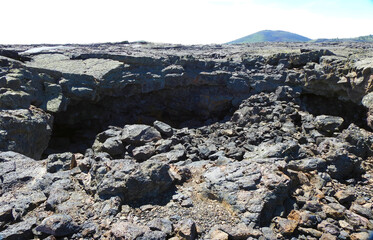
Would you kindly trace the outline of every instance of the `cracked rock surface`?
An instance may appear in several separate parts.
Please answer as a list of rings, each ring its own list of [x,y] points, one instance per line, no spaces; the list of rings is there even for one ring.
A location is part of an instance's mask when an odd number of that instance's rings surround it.
[[[193,46],[124,42],[90,45],[42,46],[2,45],[0,53],[0,239],[263,239],[367,239],[373,227],[373,150],[372,116],[373,45],[360,43],[320,44],[274,43],[270,44]]]

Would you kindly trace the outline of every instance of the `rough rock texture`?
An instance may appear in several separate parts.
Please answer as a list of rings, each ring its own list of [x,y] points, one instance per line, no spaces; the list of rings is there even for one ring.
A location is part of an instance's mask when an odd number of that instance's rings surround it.
[[[264,239],[366,239],[373,228],[373,97],[372,93],[373,69],[373,45],[360,43],[296,44],[291,43],[238,45],[190,46],[124,42],[90,45],[44,46],[0,46],[0,239]]]
[[[47,148],[52,131],[53,118],[51,116],[40,109],[31,107],[28,109],[0,110],[0,150],[7,151],[15,151],[39,160],[43,152]]]

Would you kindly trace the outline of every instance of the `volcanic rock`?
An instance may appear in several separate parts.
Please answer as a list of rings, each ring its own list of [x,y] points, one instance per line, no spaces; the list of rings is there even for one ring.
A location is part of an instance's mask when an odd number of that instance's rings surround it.
[[[368,43],[261,43],[246,45],[200,45],[188,46],[140,42],[58,46],[0,45],[0,239],[51,239],[58,238],[81,239],[351,239],[367,238],[373,227],[373,190],[372,186],[373,166],[373,98],[372,94],[373,66],[373,45]]]

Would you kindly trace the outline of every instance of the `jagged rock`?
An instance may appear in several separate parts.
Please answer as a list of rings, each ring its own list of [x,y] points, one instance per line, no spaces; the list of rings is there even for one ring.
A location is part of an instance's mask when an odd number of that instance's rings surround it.
[[[155,230],[161,231],[167,234],[167,235],[171,235],[173,231],[173,226],[172,222],[168,219],[162,218],[155,218],[146,225],[150,228],[150,229],[154,231]]]
[[[309,235],[314,236],[312,237],[320,238],[322,236],[322,232],[319,231],[315,229],[309,228],[307,228],[299,227],[298,230],[303,233]]]
[[[229,235],[225,232],[218,229],[215,230],[210,233],[209,232],[210,238],[212,240],[227,240],[229,239]]]
[[[76,164],[75,155],[72,153],[67,152],[67,153],[56,154],[52,154],[48,156],[47,161],[47,171],[51,173],[54,173],[61,170],[64,171],[69,170],[76,166]]]
[[[361,172],[360,163],[360,159],[353,154],[348,153],[349,146],[345,143],[335,138],[324,138],[322,142],[319,143],[318,147],[318,151],[324,155],[328,163],[327,170],[328,174],[333,178],[339,179],[350,178],[355,175]]]
[[[268,143],[264,143],[258,146],[255,151],[251,152],[246,152],[244,156],[244,159],[257,158],[257,159],[268,158],[282,158],[287,157],[291,159],[292,158],[296,158],[298,154],[299,146],[295,141],[290,141],[290,142],[274,144]]]
[[[217,151],[216,146],[212,144],[208,144],[207,146],[201,146],[197,147],[199,148],[199,154],[202,159],[206,159],[210,157],[209,156],[213,154]]]
[[[141,239],[141,238],[145,233],[150,231],[149,227],[127,222],[119,222],[112,225],[111,232],[117,240],[118,239],[126,239],[130,240]]]
[[[90,172],[91,178],[97,183],[97,194],[102,197],[115,196],[119,196],[125,201],[131,201],[140,199],[153,198],[170,188],[172,184],[172,179],[168,171],[169,167],[166,165],[157,161],[149,160],[139,164],[128,160],[113,160],[104,164],[98,164],[93,167]]]
[[[52,209],[54,209],[60,204],[66,201],[70,198],[70,194],[65,190],[57,188],[53,188],[55,189],[52,189],[46,202],[46,208],[54,210]]]
[[[352,202],[354,200],[355,196],[354,192],[350,190],[341,190],[337,192],[336,191],[335,196],[341,204],[348,204]]]
[[[20,61],[28,61],[31,59],[28,57],[20,55],[17,51],[5,49],[0,49],[0,55],[6,57]]]
[[[144,144],[148,142],[156,141],[161,139],[161,135],[155,128],[145,125],[136,124],[134,125],[126,125],[123,129],[122,136],[121,140],[126,143],[138,145],[140,145]]]
[[[72,218],[68,215],[62,214],[56,214],[46,218],[36,227],[36,231],[38,231],[47,234],[59,237],[63,236],[67,236],[76,232],[79,230],[79,227],[74,223]]]
[[[296,54],[290,55],[290,63],[293,67],[297,67],[306,65],[309,62],[319,62],[320,57],[325,56],[330,56],[334,55],[331,51],[327,50],[321,50],[317,51],[309,51],[301,52],[301,54]]]
[[[47,147],[52,131],[52,127],[53,117],[40,109],[32,107],[29,109],[5,110],[0,110],[0,150],[5,151],[13,151],[18,152],[35,159],[39,159],[44,151]]]
[[[369,206],[364,206],[355,203],[351,205],[350,210],[353,212],[365,217],[369,219],[373,219],[373,212],[372,207],[368,205]]]
[[[370,155],[372,150],[371,149],[373,137],[372,139],[372,133],[361,128],[360,128],[354,124],[350,124],[348,128],[344,130],[340,136],[343,139],[352,145],[348,148],[350,152],[351,152],[357,156],[364,158],[365,158]]]
[[[98,79],[106,78],[110,79],[114,73],[119,70],[122,64],[117,61],[101,59],[95,59],[95,58],[84,60],[72,60],[68,57],[61,54],[41,54],[33,57],[33,61],[28,64],[30,66],[34,68],[47,69],[49,70],[61,72],[64,77],[68,79],[72,76],[76,76],[78,78],[90,78],[90,77]]]
[[[0,152],[0,165],[1,187],[0,196],[7,192],[16,191],[29,185],[29,186],[33,184],[33,182],[41,178],[46,172],[45,166],[40,162],[34,160],[21,154],[14,152],[8,151],[10,152]]]
[[[337,240],[337,237],[329,233],[323,233],[320,239],[321,240]]]
[[[241,162],[233,162],[223,166],[209,168],[203,175],[205,182],[205,193],[217,199],[224,200],[234,208],[237,212],[244,212],[241,219],[246,223],[250,223],[259,224],[268,222],[272,217],[273,212],[277,205],[282,203],[285,198],[290,187],[290,179],[284,174],[278,171],[276,164],[281,165],[281,161],[277,163],[273,160],[267,159],[262,159],[257,162],[250,160],[245,160]]]
[[[5,230],[0,232],[0,239],[4,240],[19,239],[31,239],[33,236],[32,229],[36,224],[36,220],[38,220],[34,217],[32,218],[28,218],[22,221],[8,226]]]
[[[165,233],[161,231],[148,231],[144,233],[144,235],[138,238],[135,239],[144,240],[166,240],[167,238],[167,237],[166,233]]]
[[[163,122],[159,121],[155,121],[153,124],[154,126],[159,132],[167,137],[171,137],[173,134],[173,130],[171,126]]]
[[[118,137],[113,137],[106,139],[102,146],[102,148],[101,150],[108,153],[109,154],[114,157],[115,156],[122,155],[124,152],[124,147],[120,138]]]
[[[373,224],[366,218],[350,211],[346,209],[345,214],[345,218],[348,223],[356,229],[373,229]]]
[[[121,204],[122,204],[121,199],[118,197],[112,197],[109,199],[104,201],[101,206],[98,210],[100,216],[104,217],[106,216],[115,215],[119,212]]]
[[[317,116],[315,119],[316,128],[321,131],[325,132],[329,134],[339,130],[344,121],[343,118],[339,117],[323,115],[319,115],[321,116]]]
[[[124,153],[124,147],[122,143],[120,138],[122,130],[121,128],[115,127],[111,127],[111,128],[105,131],[98,134],[93,144],[92,149],[96,152],[106,152],[114,156]]]
[[[293,234],[293,233],[297,228],[298,224],[297,221],[293,220],[291,220],[283,218],[276,218],[273,220],[276,225],[276,226],[281,234],[288,235]]]
[[[172,150],[166,153],[163,153],[155,155],[150,158],[150,160],[156,160],[167,163],[173,163],[178,162],[184,160],[186,155],[186,151],[183,149],[179,149],[177,150]]]
[[[372,124],[372,96],[370,96],[372,77],[371,45],[362,43],[304,44],[301,46],[295,43],[193,46],[153,44],[151,42],[93,44],[31,49],[32,46],[13,45],[11,52],[0,51],[0,150],[12,150],[39,160],[43,153],[46,159],[38,162],[20,154],[0,152],[0,230],[17,235],[18,228],[23,238],[45,238],[57,222],[40,226],[61,212],[80,225],[65,237],[92,239],[100,238],[166,239],[183,237],[207,239],[207,232],[217,231],[215,236],[224,239],[263,239],[294,238],[347,239],[372,228],[372,187],[371,188],[373,138],[369,131],[363,129]],[[36,215],[39,221],[45,219],[39,227],[44,233],[36,232],[34,225],[25,227],[24,222]],[[331,47],[338,55],[334,55],[325,48]],[[172,221],[180,226],[174,232]],[[227,226],[219,228],[217,223],[225,222]],[[53,130],[52,140],[46,150],[51,132]],[[353,193],[354,198],[343,192],[347,190]],[[195,219],[184,224],[182,219]],[[366,49],[357,54],[356,49]]]
[[[0,88],[0,109],[9,109],[28,108],[31,104],[31,99],[32,101],[30,94],[27,93],[23,91],[15,91],[11,89],[4,88]]]
[[[45,99],[41,107],[44,110],[50,112],[57,112],[66,111],[68,104],[68,99],[64,96],[62,92],[62,88],[60,85],[46,82],[44,83],[45,93]]]
[[[249,227],[244,224],[239,224],[235,226],[231,226],[225,225],[217,227],[224,232],[228,234],[230,240],[231,239],[236,240],[243,239],[247,239],[251,237],[258,239],[262,234],[260,231],[251,227]]]
[[[310,158],[306,159],[298,160],[293,160],[288,163],[288,167],[291,169],[301,171],[307,171],[318,170],[322,169],[326,167],[326,162],[324,159],[320,158]]]
[[[179,236],[183,239],[189,240],[193,240],[196,239],[197,235],[197,230],[195,222],[191,219],[185,219],[178,223],[178,224],[175,229],[175,230]]]
[[[346,209],[343,205],[336,203],[331,203],[327,205],[323,205],[323,212],[328,216],[334,218],[332,219],[336,219],[344,217],[344,216]]]
[[[136,147],[136,148],[132,150],[132,154],[135,159],[139,161],[144,161],[150,158],[155,152],[155,148],[153,146],[149,145],[143,145],[145,146]]]
[[[351,240],[364,240],[369,238],[369,233],[367,232],[361,232],[357,233],[354,233],[349,236]]]

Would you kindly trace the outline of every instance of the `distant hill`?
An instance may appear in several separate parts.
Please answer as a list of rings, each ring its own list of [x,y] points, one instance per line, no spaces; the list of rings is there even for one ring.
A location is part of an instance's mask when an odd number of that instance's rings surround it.
[[[263,30],[247,36],[238,39],[227,43],[230,44],[251,43],[264,42],[307,42],[311,40],[309,38],[296,34],[290,32],[282,31]]]
[[[312,42],[369,42],[373,43],[373,35],[368,35],[366,36],[362,36],[354,38],[340,38],[324,39],[320,39],[312,40]]]

